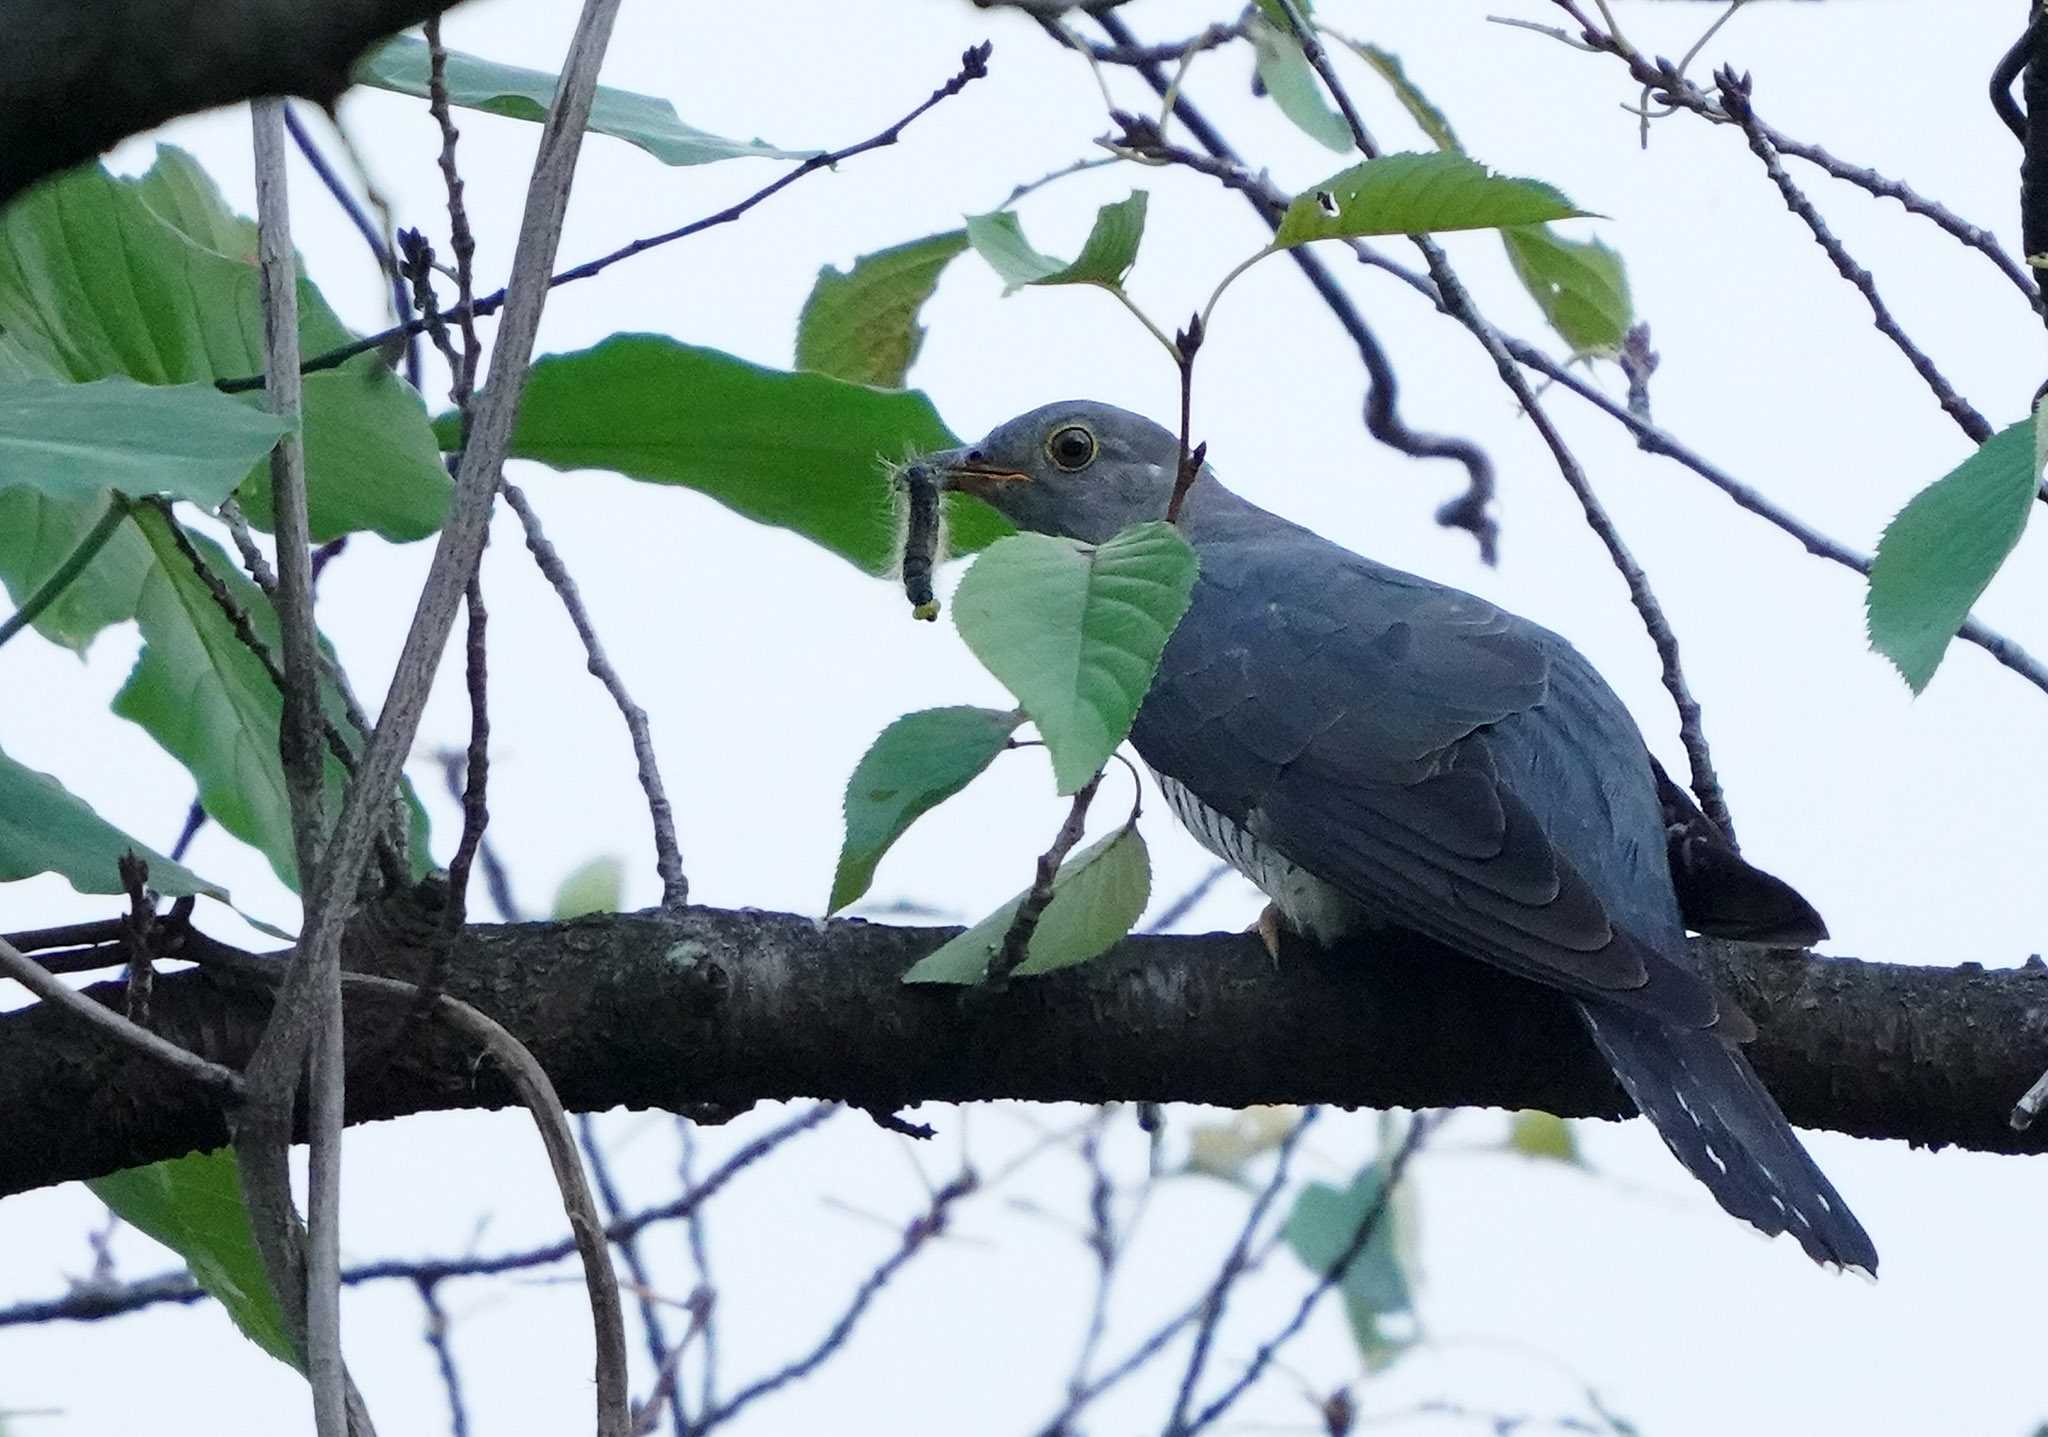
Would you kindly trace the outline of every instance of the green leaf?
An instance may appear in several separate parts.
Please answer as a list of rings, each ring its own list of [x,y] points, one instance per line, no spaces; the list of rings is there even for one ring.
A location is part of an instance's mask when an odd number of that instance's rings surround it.
[[[835,912],[860,898],[870,888],[878,861],[918,817],[960,791],[999,755],[1022,718],[1022,712],[960,706],[917,711],[895,720],[871,745],[848,781],[844,800],[845,834],[827,912]]]
[[[1150,875],[1148,849],[1133,822],[1068,859],[1055,876],[1053,895],[1013,976],[1032,976],[1083,963],[1103,953],[1126,936],[1142,914],[1149,897]],[[980,983],[1028,893],[1028,889],[915,964],[902,978],[905,983]]]
[[[1342,37],[1333,36],[1378,73],[1392,91],[1398,101],[1422,130],[1427,138],[1441,150],[1458,150],[1462,147],[1448,118],[1408,77],[1398,56],[1375,45],[1358,43]]]
[[[877,576],[893,569],[899,540],[888,461],[958,444],[920,391],[885,392],[816,374],[779,371],[656,335],[615,335],[591,349],[538,360],[521,405],[511,453],[563,470],[606,468],[643,481],[689,487],[758,522],[791,530]],[[955,553],[978,549],[1011,529],[995,511],[963,495],[948,495],[949,546]],[[452,415],[436,421],[445,445],[453,445],[458,427]]]
[[[1562,1162],[1574,1166],[1585,1166],[1573,1130],[1566,1121],[1552,1114],[1538,1110],[1524,1110],[1514,1113],[1506,1145],[1510,1150],[1530,1158]]]
[[[1947,645],[2018,540],[2029,516],[2040,473],[2032,418],[2002,429],[1948,474],[1921,491],[1892,519],[1879,543],[1869,578],[1867,601],[1868,634],[1873,648],[1891,660],[1916,694],[1925,689],[1944,656]]]
[[[1539,223],[1583,215],[1560,192],[1544,182],[1496,175],[1461,153],[1394,153],[1350,167],[1292,200],[1273,241],[1281,249],[1320,239],[1492,228]]]
[[[35,622],[34,629],[51,641],[82,653],[101,630],[130,618],[154,562],[147,546],[131,524],[123,524]],[[24,485],[0,489],[0,579],[18,606],[72,553],[105,511],[105,502],[54,500]]]
[[[1254,48],[1256,76],[1281,113],[1312,139],[1339,153],[1350,151],[1354,142],[1347,121],[1328,104],[1322,82],[1306,58],[1298,39],[1282,24],[1259,17],[1245,31]]]
[[[1167,641],[1188,606],[1197,570],[1196,556],[1174,526],[1157,520],[1131,527],[1100,547],[1040,534],[1018,534],[991,547],[961,581],[952,607],[956,626],[973,653],[1018,699],[1050,749],[1060,794],[1076,792],[1122,742],[1148,689]]]
[[[1127,199],[1102,206],[1079,255],[1071,263],[1043,254],[1028,244],[1016,213],[1007,211],[968,217],[965,224],[968,240],[1004,281],[1006,294],[1028,285],[1096,284],[1106,286],[1119,286],[1134,262],[1145,225],[1148,192],[1135,190]]]
[[[582,864],[565,877],[558,887],[552,910],[555,919],[564,921],[593,914],[617,912],[623,906],[624,862],[616,855],[601,855]]]
[[[297,888],[289,803],[278,749],[283,700],[265,667],[234,633],[233,626],[177,547],[171,520],[152,507],[138,507],[131,516],[154,561],[135,608],[145,648],[113,704],[114,713],[137,723],[192,773],[208,815],[234,836],[262,851],[283,883]],[[274,657],[280,653],[277,618],[268,600],[213,543],[195,534],[191,540]],[[329,816],[337,813],[347,774],[331,753],[325,755]],[[407,789],[413,824],[412,852],[416,870],[426,865],[425,817]],[[322,682],[322,709],[329,721],[348,734],[342,701],[330,682]]]
[[[0,325],[14,349],[9,367],[82,382],[120,375],[151,385],[202,383],[261,372],[264,351],[253,223],[229,211],[205,173],[184,152],[164,147],[147,175],[118,180],[101,166],[77,170],[39,185],[0,212]],[[316,540],[366,528],[396,542],[422,538],[438,529],[450,491],[420,398],[370,355],[307,382],[304,419],[310,520]],[[310,356],[355,338],[303,275],[299,284],[300,342]],[[268,464],[255,463],[241,487],[251,515],[267,515]],[[260,393],[236,401],[260,409]]]
[[[795,366],[850,382],[900,389],[926,334],[918,322],[918,311],[931,296],[945,267],[968,246],[966,232],[955,229],[859,257],[848,272],[822,267],[799,318],[795,350]]]
[[[394,425],[388,406],[357,402],[364,377],[356,370],[325,370],[304,376],[303,442],[308,480],[309,524],[313,541],[319,543],[362,529],[399,542],[426,537],[439,529],[451,489],[434,430],[416,396],[404,392],[405,420]],[[240,498],[247,518],[266,532],[275,526],[268,469],[244,482]]]
[[[1597,240],[1573,241],[1559,237],[1547,224],[1502,229],[1502,239],[1516,273],[1553,328],[1577,354],[1612,354],[1621,348],[1634,318],[1625,266],[1619,254]]]
[[[1400,1255],[1398,1204],[1403,1195],[1398,1189],[1381,1209],[1367,1241],[1337,1284],[1355,1340],[1369,1367],[1378,1369],[1398,1356],[1408,1342],[1388,1329],[1387,1318],[1412,1313],[1412,1289]],[[1283,1230],[1283,1237],[1304,1265],[1318,1274],[1327,1273],[1345,1253],[1379,1201],[1385,1177],[1376,1160],[1364,1166],[1345,1189],[1317,1181],[1301,1188]]]
[[[56,499],[102,501],[110,489],[133,497],[158,493],[216,507],[291,427],[277,417],[238,403],[207,385],[146,386],[121,376],[80,384],[51,379],[0,381],[0,473]]]
[[[671,102],[660,98],[599,86],[587,126],[589,131],[625,140],[670,166],[698,165],[734,158],[804,159],[817,152],[784,150],[758,140],[738,141],[703,132],[682,122]],[[544,120],[558,81],[556,75],[494,62],[462,52],[448,52],[445,79],[452,105],[533,122]],[[398,35],[366,54],[358,63],[352,78],[359,83],[423,99],[429,95],[430,60],[427,42],[412,35]]]
[[[24,767],[0,752],[0,882],[20,880],[47,872],[58,873],[80,893],[113,894],[124,891],[116,866],[123,853],[133,852],[148,863],[150,887],[167,896],[203,894],[226,901],[227,893],[102,820],[86,802],[67,791],[54,777]]]
[[[303,1370],[303,1361],[291,1342],[283,1315],[265,1273],[239,1189],[237,1164],[232,1150],[225,1148],[144,1166],[89,1180],[86,1186],[123,1220],[184,1258],[196,1283],[221,1303],[242,1333],[278,1360]]]

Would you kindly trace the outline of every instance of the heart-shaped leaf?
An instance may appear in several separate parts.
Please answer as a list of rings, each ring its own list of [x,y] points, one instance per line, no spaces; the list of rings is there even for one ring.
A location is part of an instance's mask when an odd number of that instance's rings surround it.
[[[1105,952],[1130,932],[1149,900],[1150,871],[1147,847],[1133,822],[1071,857],[1054,877],[1053,895],[1032,935],[1024,960],[1013,970],[1013,976],[1032,976],[1083,963]],[[1028,889],[915,964],[902,978],[905,983],[975,984],[982,980],[1011,927]]]
[[[1127,736],[1171,633],[1187,609],[1198,566],[1195,554],[1173,525],[1156,521],[1133,526],[1099,547],[1041,534],[1020,534],[998,542],[978,559],[957,590],[952,614],[963,639],[982,662],[1016,696],[1051,751],[1059,793],[1077,791]]]

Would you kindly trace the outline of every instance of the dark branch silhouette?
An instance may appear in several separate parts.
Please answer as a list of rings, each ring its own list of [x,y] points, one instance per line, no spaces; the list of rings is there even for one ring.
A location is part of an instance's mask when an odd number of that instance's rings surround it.
[[[694,907],[669,920],[652,914],[464,929],[448,957],[444,991],[493,1015],[533,1051],[571,1109],[668,1108],[820,1095],[890,1112],[928,1100],[1177,1100],[1237,1106],[1269,1102],[1540,1108],[1566,1116],[1621,1116],[1629,1108],[1566,1005],[1554,995],[1397,932],[1349,952],[1293,952],[1276,968],[1252,937],[1134,937],[1092,964],[988,993],[901,985],[901,973],[955,931]],[[2010,1153],[2048,1151],[2048,1124],[2017,1134],[2006,1117],[2048,1057],[2048,968],[1919,967],[1700,942],[1701,960],[1762,1030],[1749,1055],[1793,1122],[1865,1136]],[[218,1102],[60,1012],[37,1006],[0,1017],[0,1110],[9,1113],[9,1141],[0,1148],[0,1194],[106,1173],[226,1141]],[[428,1025],[391,1052],[387,1011],[352,1004],[350,1052],[379,1055],[349,1075],[349,1122],[513,1103],[510,1085],[467,1043]],[[171,956],[208,958],[206,969],[159,974],[151,1006],[156,1031],[203,1057],[232,1067],[246,1062],[267,1011],[269,984],[234,971],[277,962],[221,948],[194,934]],[[343,949],[347,968],[410,979],[429,964],[439,927],[432,913],[394,914],[389,904],[360,916]],[[86,991],[118,1008],[124,988],[113,982]]]

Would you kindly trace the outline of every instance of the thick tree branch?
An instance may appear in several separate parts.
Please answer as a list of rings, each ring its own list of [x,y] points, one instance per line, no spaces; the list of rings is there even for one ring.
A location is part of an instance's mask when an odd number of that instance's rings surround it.
[[[1278,967],[1245,935],[1131,939],[1097,962],[962,1002],[959,994],[900,985],[900,974],[954,931],[694,907],[669,920],[653,914],[464,929],[447,963],[445,991],[493,1016],[527,1045],[573,1111],[733,1103],[818,1094],[888,1111],[924,1100],[1187,1100],[1234,1106],[1283,1101],[1372,1105],[1539,1107],[1568,1116],[1619,1116],[1627,1105],[1566,1004],[1552,995],[1398,933],[1336,954],[1293,953]],[[1722,986],[1762,1028],[1748,1053],[1795,1123],[1862,1135],[2012,1153],[2048,1151],[2048,1126],[2015,1134],[2006,1116],[2048,1059],[2048,966],[1993,970],[1882,964],[1700,944]],[[0,1147],[0,1195],[107,1172],[225,1141],[217,1102],[61,1012],[35,1007],[0,1016],[0,1110],[8,1114],[8,1141]],[[351,1001],[349,1052],[368,1055],[347,1076],[351,1123],[433,1110],[512,1106],[514,1093],[471,1044],[423,1024],[391,1053],[388,1011]],[[266,986],[205,970],[159,975],[152,1004],[157,1033],[202,1057],[235,1067],[251,1052],[268,1005]],[[412,980],[430,960],[437,923],[369,910],[343,948],[346,967]],[[118,1010],[119,983],[86,990]]]
[[[90,159],[121,139],[185,114],[262,96],[300,95],[328,105],[345,89],[353,62],[370,43],[446,8],[423,0],[65,0],[0,0],[0,187],[0,204],[39,179]]]

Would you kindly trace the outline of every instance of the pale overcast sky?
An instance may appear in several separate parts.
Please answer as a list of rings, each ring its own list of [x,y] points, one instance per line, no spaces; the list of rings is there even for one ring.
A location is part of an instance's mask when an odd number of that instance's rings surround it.
[[[1833,1277],[1721,1215],[1640,1122],[1581,1126],[1597,1176],[1475,1152],[1501,1120],[1465,1114],[1418,1165],[1423,1323],[1441,1341],[1361,1390],[1368,1413],[1437,1398],[1518,1413],[1584,1413],[1583,1384],[1655,1437],[1805,1431],[2027,1433],[2048,1409],[2029,1351],[2048,1268],[2031,1219],[2048,1199],[2042,1164],[1811,1135],[1811,1146],[1879,1243],[1882,1282]],[[1862,642],[1862,588],[1559,394],[1549,401],[1670,612],[1747,850],[1822,908],[1837,952],[1890,961],[2014,965],[2044,945],[2048,698],[1963,645],[1917,702]],[[1653,389],[1658,421],[1800,515],[1858,547],[1968,447],[1773,192],[1740,137],[1676,116],[1639,147],[1620,65],[1484,21],[1489,8],[1554,23],[1548,4],[1323,1],[1321,17],[1395,51],[1489,165],[1550,180],[1604,219],[1663,358]],[[621,18],[604,81],[669,97],[694,126],[799,147],[839,145],[878,130],[950,74],[966,44],[995,39],[991,76],[882,151],[801,183],[743,223],[645,256],[557,295],[540,335],[544,351],[644,328],[786,366],[796,314],[820,265],[942,229],[1089,149],[1105,126],[1092,78],[1021,19],[956,3],[672,7],[635,0]],[[523,474],[663,752],[696,902],[819,912],[830,882],[843,780],[874,733],[911,707],[1004,700],[949,628],[908,623],[900,591],[687,493],[538,470]],[[1651,648],[1553,466],[1468,336],[1387,277],[1336,266],[1393,351],[1411,424],[1479,438],[1500,465],[1501,567],[1429,518],[1460,481],[1454,466],[1404,461],[1362,433],[1356,358],[1288,264],[1258,268],[1225,301],[1200,364],[1196,427],[1220,473],[1249,496],[1373,556],[1479,591],[1571,636],[1624,694],[1667,763],[1682,758]],[[835,1366],[753,1411],[742,1432],[1025,1432],[1052,1410],[1085,1315],[1090,1259],[1064,1228],[1015,1214],[991,1197],[893,1286]],[[2017,254],[2017,149],[1982,97],[2021,7],[1867,1],[1748,6],[1701,56],[1752,70],[1757,108],[1782,129],[1898,176],[2000,234]],[[532,908],[580,861],[614,851],[632,863],[631,903],[657,898],[628,748],[557,607],[502,524],[484,567],[494,622],[494,834]],[[844,1207],[903,1220],[924,1202],[900,1139],[846,1116],[757,1172],[711,1213],[728,1389],[805,1346],[894,1238]],[[308,1430],[302,1385],[207,1311],[161,1309],[106,1326],[0,1330],[0,1409],[59,1409],[15,1424],[30,1437],[146,1431],[233,1434]],[[1154,344],[1098,292],[1013,295],[970,255],[947,271],[913,379],[964,436],[1049,399],[1086,395],[1169,418],[1176,381]],[[439,1116],[351,1131],[344,1244],[351,1259],[501,1247],[557,1235],[562,1219],[525,1117]],[[1951,381],[1998,425],[2020,417],[2042,374],[2042,328],[1988,264],[1892,206],[1795,171]],[[133,635],[107,633],[84,664],[30,636],[0,652],[4,735],[8,755],[54,773],[134,834],[167,847],[191,797],[187,777],[104,705],[134,661]],[[580,1286],[517,1282],[450,1289],[476,1433],[575,1432],[589,1422],[588,1333]],[[1129,288],[1157,316],[1184,315],[1263,234],[1242,203],[1201,178],[1117,166],[1034,196],[1023,213],[1042,248],[1071,251],[1098,202],[1148,188],[1152,225]],[[883,866],[873,894],[974,918],[1020,886],[1060,814],[1041,767],[1015,759],[918,827]],[[775,174],[766,160],[679,170],[597,137],[587,144],[561,253],[570,262],[717,209]],[[1244,1210],[1220,1183],[1166,1184],[1113,1314],[1113,1352],[1204,1280]],[[447,1421],[409,1287],[352,1290],[344,1312],[351,1360],[386,1433],[442,1433]],[[382,688],[429,551],[358,539],[324,582],[321,618],[365,692]],[[0,1202],[0,1302],[52,1293],[86,1268],[96,1204],[75,1186]],[[443,232],[434,130],[421,101],[354,96],[342,116],[402,222]],[[537,127],[468,114],[462,153],[486,281],[503,276]],[[1308,185],[1341,164],[1249,95],[1243,54],[1198,62],[1189,89],[1284,186]],[[329,298],[363,329],[382,322],[377,273],[308,171],[293,170],[300,249]],[[451,45],[553,70],[575,7],[493,0],[449,17]],[[2048,554],[2031,533],[1978,612],[2039,651]],[[1447,246],[1493,318],[1516,334],[1544,336],[1490,236],[1450,236]],[[256,912],[288,923],[293,908],[260,859],[209,829],[190,858]],[[1024,1115],[926,1109],[942,1140],[910,1157],[942,1172],[968,1134],[984,1165],[1030,1138]],[[436,691],[414,765],[445,862],[458,828],[429,758],[467,733],[459,681]],[[612,1114],[624,1182],[643,1199],[673,1191],[673,1137],[661,1117]],[[244,111],[172,125],[244,211],[253,206]],[[1628,3],[1615,8],[1644,50],[1682,54],[1718,6]],[[1223,1334],[1223,1371],[1291,1304],[1302,1276],[1280,1260]],[[51,880],[0,890],[0,927],[104,913]],[[1155,803],[1147,816],[1162,904],[1208,866]],[[1287,1360],[1318,1385],[1353,1370],[1334,1305]],[[1342,1179],[1370,1148],[1370,1117],[1320,1127],[1305,1167]],[[1102,1433],[1156,1429],[1172,1361],[1088,1424]],[[1237,1416],[1313,1430],[1296,1383],[1276,1374]],[[1125,12],[1148,39],[1180,34],[1223,12],[1151,0]],[[1055,1159],[1018,1193],[1079,1215],[1086,1176]],[[1390,148],[1421,141],[1362,70],[1354,87]],[[1259,901],[1233,879],[1190,922],[1242,927]],[[116,1243],[125,1276],[160,1270],[165,1255],[131,1233]],[[652,1242],[670,1292],[689,1288],[680,1233]],[[760,1126],[759,1116],[706,1136],[713,1156]],[[1134,76],[1112,74],[1122,104],[1151,105]],[[1134,1166],[1143,1149],[1126,1123],[1114,1155]],[[146,139],[115,153],[124,170],[149,163]]]

